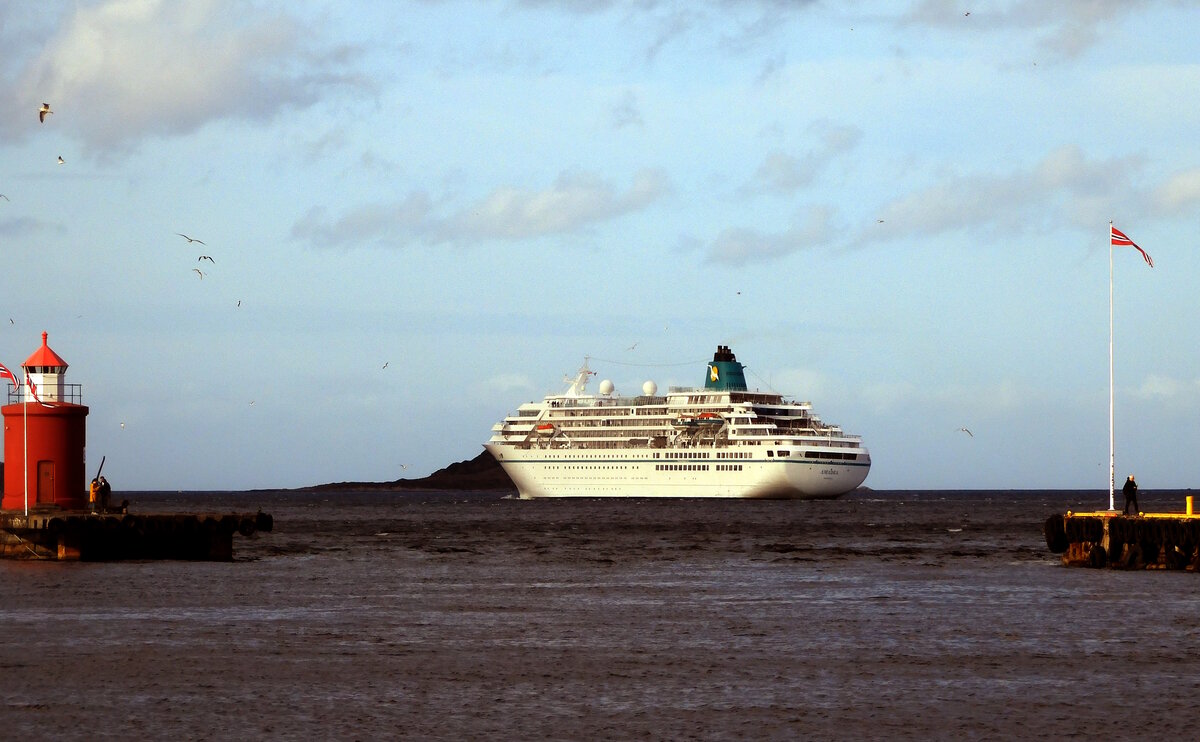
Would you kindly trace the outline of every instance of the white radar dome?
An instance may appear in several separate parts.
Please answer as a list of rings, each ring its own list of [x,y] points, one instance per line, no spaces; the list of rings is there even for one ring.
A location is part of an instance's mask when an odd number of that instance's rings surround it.
[[[606,379],[600,382],[599,389],[599,393],[603,395],[607,395],[612,394],[614,389],[614,385],[612,381]]]
[[[657,391],[657,386],[654,381],[648,379],[642,386],[642,391],[645,396],[654,396]]]

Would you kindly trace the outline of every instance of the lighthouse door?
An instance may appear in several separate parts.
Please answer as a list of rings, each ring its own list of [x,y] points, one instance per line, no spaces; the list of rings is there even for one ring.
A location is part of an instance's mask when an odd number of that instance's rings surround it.
[[[46,460],[38,461],[37,469],[38,473],[37,484],[37,495],[36,499],[37,503],[54,503],[54,461]]]

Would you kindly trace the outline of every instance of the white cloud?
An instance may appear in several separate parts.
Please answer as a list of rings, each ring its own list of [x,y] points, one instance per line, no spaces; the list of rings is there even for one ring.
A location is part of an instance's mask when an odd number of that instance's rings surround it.
[[[1194,406],[1200,399],[1200,379],[1184,380],[1158,375],[1150,375],[1144,380],[1139,388],[1134,392],[1137,397],[1144,399],[1156,399]]]
[[[1089,161],[1079,147],[1067,146],[1053,151],[1030,167],[999,174],[951,175],[939,182],[884,204],[878,213],[883,222],[853,237],[852,245],[914,237],[925,237],[965,229],[996,229],[1019,230],[1065,219],[1071,224],[1085,229],[1107,220],[1119,202],[1127,208],[1142,198],[1130,180],[1141,168],[1136,158]]]
[[[80,139],[90,148],[100,152],[130,148],[145,137],[188,133],[217,118],[270,119],[288,106],[307,107],[330,89],[346,86],[366,87],[361,79],[343,71],[346,48],[324,55],[310,41],[318,34],[288,15],[265,12],[233,0],[194,0],[184,3],[161,0],[111,0],[75,7],[7,86],[4,96],[14,113],[0,121],[8,137],[20,137],[34,129],[36,106],[48,101],[57,113],[47,124]]]
[[[1116,22],[1123,16],[1143,11],[1149,5],[1164,4],[1170,0],[1057,0],[1051,3],[1044,0],[1012,0],[988,4],[966,3],[956,0],[920,0],[899,18],[902,25],[921,25],[944,30],[979,32],[1016,30],[1035,34],[1038,46],[1045,52],[1066,58],[1076,58],[1096,43],[1107,26],[1116,27]]]
[[[1200,205],[1200,168],[1184,171],[1173,175],[1154,191],[1152,198],[1153,205],[1162,212],[1171,215],[1180,215],[1193,213],[1197,205]]]
[[[817,247],[829,242],[833,238],[832,211],[825,207],[811,207],[806,213],[802,223],[795,224],[783,232],[767,233],[748,228],[730,228],[721,232],[706,249],[708,262],[738,265],[775,259],[805,248]]]
[[[448,216],[437,216],[431,198],[423,192],[415,192],[398,202],[360,206],[331,222],[322,207],[313,208],[293,226],[292,236],[320,246],[353,245],[374,242],[472,243],[483,240],[514,240],[566,233],[646,208],[670,191],[670,184],[660,171],[644,170],[636,174],[629,189],[623,193],[591,173],[562,173],[550,187],[537,191],[509,186],[497,188],[475,203]]]
[[[862,138],[862,131],[856,127],[833,125],[827,122],[818,122],[808,128],[820,140],[818,145],[799,157],[780,151],[769,152],[759,166],[752,182],[744,190],[750,193],[772,192],[779,193],[789,193],[812,185],[818,177],[837,157],[854,149]]]

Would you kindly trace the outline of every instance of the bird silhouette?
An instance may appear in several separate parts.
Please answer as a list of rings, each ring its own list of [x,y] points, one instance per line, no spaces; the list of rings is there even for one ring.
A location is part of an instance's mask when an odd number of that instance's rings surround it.
[[[382,369],[386,369],[388,366],[390,362],[385,362],[382,367]]]
[[[44,123],[47,114],[52,114],[53,112],[50,108],[49,104],[44,102],[39,110],[39,122]]]
[[[177,235],[185,238],[189,243],[194,243],[192,242],[198,243],[205,246],[205,243],[198,239],[192,238],[184,234],[180,233],[176,233]]]
[[[57,160],[57,164],[61,164],[59,165],[65,164],[65,162],[62,156],[58,156]]]
[[[10,199],[4,194],[0,194],[0,198],[2,198],[6,201],[10,201]]]
[[[197,261],[207,260],[211,263],[215,263],[215,262],[212,257],[211,257],[207,255],[202,255],[198,257]]]
[[[970,430],[965,427],[960,427],[959,430],[966,433],[969,436],[973,438],[973,434]]]
[[[202,281],[205,275],[201,270],[197,268],[192,268],[193,272],[197,273],[197,274]]]

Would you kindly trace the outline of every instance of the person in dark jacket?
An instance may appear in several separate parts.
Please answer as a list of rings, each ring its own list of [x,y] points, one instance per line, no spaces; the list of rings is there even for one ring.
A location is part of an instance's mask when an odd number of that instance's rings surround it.
[[[100,512],[105,513],[108,511],[111,497],[111,487],[106,478],[102,476],[99,479],[99,498]]]
[[[1136,516],[1140,511],[1137,498],[1137,494],[1138,486],[1133,475],[1129,475],[1127,480],[1122,489],[1125,500],[1123,514],[1129,515],[1132,504],[1132,514]]]

